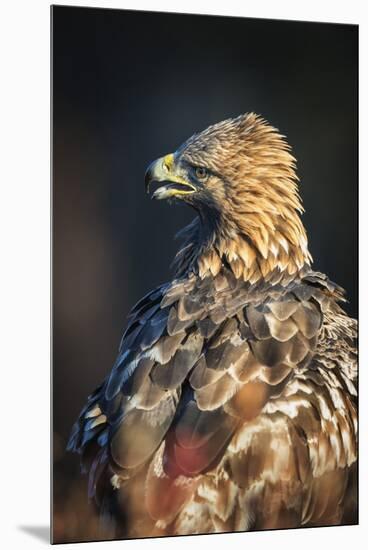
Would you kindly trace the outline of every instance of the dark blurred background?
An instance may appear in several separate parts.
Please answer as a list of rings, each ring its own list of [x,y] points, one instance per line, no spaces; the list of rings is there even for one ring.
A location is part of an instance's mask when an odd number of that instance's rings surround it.
[[[99,532],[93,509],[86,501],[86,480],[79,475],[78,458],[64,452],[71,426],[89,394],[103,379],[112,365],[129,310],[143,294],[172,276],[169,265],[178,247],[172,236],[194,216],[188,208],[150,201],[144,193],[143,176],[149,161],[175,150],[188,136],[222,119],[252,110],[262,115],[287,136],[296,157],[306,213],[304,219],[316,268],[346,288],[349,301],[345,308],[356,317],[357,313],[357,26],[153,13],[53,6],[53,199],[54,203],[53,250],[54,317],[53,370],[54,464],[54,542],[108,538],[108,534]]]

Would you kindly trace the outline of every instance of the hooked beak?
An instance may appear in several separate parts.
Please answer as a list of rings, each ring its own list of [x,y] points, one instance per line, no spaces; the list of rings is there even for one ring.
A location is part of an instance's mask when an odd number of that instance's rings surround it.
[[[159,183],[160,184],[152,194],[152,198],[160,200],[170,198],[184,198],[184,196],[192,194],[197,191],[196,187],[181,176],[175,172],[174,161],[174,154],[169,154],[151,163],[146,172],[145,177],[145,184],[146,192],[149,193],[150,187],[153,182]]]

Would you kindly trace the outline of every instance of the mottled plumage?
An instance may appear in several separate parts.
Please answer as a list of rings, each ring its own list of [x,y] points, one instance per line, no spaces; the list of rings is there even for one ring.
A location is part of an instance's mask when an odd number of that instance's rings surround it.
[[[114,366],[101,386],[92,394],[74,427],[68,447],[81,454],[83,467],[89,473],[89,495],[97,501],[104,515],[114,517],[118,535],[131,537],[336,524],[356,522],[356,331],[356,322],[342,311],[343,290],[322,274],[312,270],[305,231],[299,216],[303,209],[297,191],[294,160],[284,139],[262,119],[252,114],[218,123],[185,142],[175,153],[158,160],[148,170],[146,183],[161,182],[153,196],[185,201],[197,211],[197,218],[182,233],[184,244],[176,257],[176,279],[150,292],[133,308]]]

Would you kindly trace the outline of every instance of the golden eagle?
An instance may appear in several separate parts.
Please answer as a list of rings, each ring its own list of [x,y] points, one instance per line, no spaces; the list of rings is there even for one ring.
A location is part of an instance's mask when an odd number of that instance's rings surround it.
[[[196,212],[196,218],[180,233],[185,241],[176,258],[176,278],[149,293],[133,307],[115,364],[100,387],[89,398],[72,431],[68,448],[81,454],[82,467],[89,475],[89,496],[95,499],[105,517],[114,517],[121,536],[131,537],[219,532],[356,523],[357,412],[356,407],[356,323],[340,307],[344,292],[324,274],[312,270],[306,234],[300,216],[303,210],[297,187],[295,161],[283,136],[259,116],[251,113],[217,123],[186,141],[174,154],[169,154],[151,164],[146,173],[147,190],[155,184],[153,198],[187,202]]]

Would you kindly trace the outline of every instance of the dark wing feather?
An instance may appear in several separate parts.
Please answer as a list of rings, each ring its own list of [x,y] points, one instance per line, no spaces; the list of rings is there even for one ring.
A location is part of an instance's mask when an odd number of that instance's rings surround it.
[[[212,411],[204,411],[199,408],[193,391],[187,386],[185,395],[171,429],[168,435],[163,462],[166,473],[171,477],[182,475],[189,477],[194,476],[206,470],[214,461],[233,433],[236,427],[236,420],[226,413],[223,409],[218,407]]]
[[[133,408],[114,424],[110,436],[110,448],[112,458],[119,467],[123,469],[133,469],[143,464],[152,454],[156,450],[163,438],[174,416],[176,407],[176,395],[166,395],[163,391],[154,406],[148,410],[137,407]]]
[[[157,363],[153,368],[150,375],[151,379],[157,386],[166,390],[171,390],[181,385],[194,365],[197,361],[201,353],[203,345],[203,338],[199,332],[194,332],[187,337],[184,343],[178,346],[175,353],[169,361],[163,364]]]

